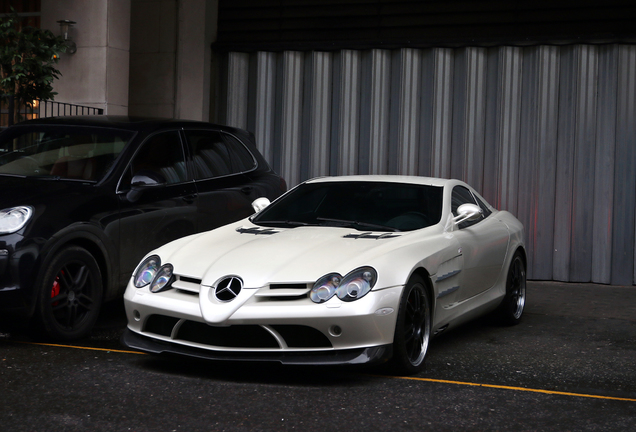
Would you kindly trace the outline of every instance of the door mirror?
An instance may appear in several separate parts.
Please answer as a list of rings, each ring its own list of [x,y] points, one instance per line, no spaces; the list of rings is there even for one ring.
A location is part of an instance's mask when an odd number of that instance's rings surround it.
[[[255,212],[256,213],[257,213],[261,211],[271,204],[269,199],[264,197],[259,197],[261,198],[258,198],[252,202],[252,206]]]
[[[453,218],[454,224],[459,224],[466,221],[473,221],[477,220],[482,217],[483,210],[477,205],[470,203],[466,203],[459,206],[457,210],[458,215]]]
[[[131,186],[154,186],[161,185],[166,183],[166,179],[160,174],[153,171],[145,170],[140,170],[134,175],[131,181]]]

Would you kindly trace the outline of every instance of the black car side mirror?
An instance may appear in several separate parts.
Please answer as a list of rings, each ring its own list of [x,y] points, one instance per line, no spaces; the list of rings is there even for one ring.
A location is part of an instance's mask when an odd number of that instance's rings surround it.
[[[142,186],[156,186],[166,184],[166,179],[160,174],[156,172],[147,170],[141,170],[135,173],[131,181],[131,187]]]
[[[161,174],[151,171],[145,170],[141,170],[132,177],[130,191],[126,194],[126,198],[131,202],[137,201],[147,187],[154,187],[164,185],[167,183],[165,178]]]

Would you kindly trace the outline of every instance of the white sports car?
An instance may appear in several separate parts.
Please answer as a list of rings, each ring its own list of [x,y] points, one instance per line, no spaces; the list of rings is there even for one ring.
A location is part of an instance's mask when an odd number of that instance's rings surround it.
[[[210,359],[272,361],[288,364],[352,364],[388,362],[395,374],[413,374],[421,370],[431,336],[493,310],[505,322],[516,325],[524,310],[526,258],[523,225],[511,213],[496,210],[468,185],[458,180],[400,176],[351,176],[313,179],[299,185],[272,203],[256,200],[254,216],[214,230],[175,240],[148,254],[137,267],[124,295],[128,327],[121,339],[127,346],[151,353],[174,353]]]

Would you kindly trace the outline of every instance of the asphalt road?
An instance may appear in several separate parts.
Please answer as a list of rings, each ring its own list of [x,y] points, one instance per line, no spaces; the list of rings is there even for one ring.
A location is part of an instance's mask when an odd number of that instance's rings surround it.
[[[461,431],[634,431],[636,425],[636,287],[617,287],[529,282],[527,311],[520,326],[502,328],[486,317],[435,339],[431,345],[424,372],[415,377],[403,378],[384,375],[378,371],[353,368],[284,367],[279,365],[244,363],[218,363],[156,357],[128,351],[117,341],[126,321],[119,303],[107,308],[93,337],[72,346],[40,345],[20,334],[0,333],[0,431],[262,431],[285,430],[314,431]]]

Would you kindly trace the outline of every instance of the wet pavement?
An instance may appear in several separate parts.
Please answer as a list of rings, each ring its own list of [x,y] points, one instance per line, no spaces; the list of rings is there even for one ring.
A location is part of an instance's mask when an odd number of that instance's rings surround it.
[[[203,431],[338,430],[357,431],[412,430],[619,431],[636,429],[636,287],[615,287],[587,284],[565,284],[550,282],[529,282],[526,312],[520,325],[502,328],[487,316],[432,340],[425,370],[417,376],[406,378],[387,376],[376,370],[349,368],[285,367],[273,364],[208,362],[150,356],[129,351],[118,342],[126,322],[119,302],[106,308],[92,337],[74,345],[41,345],[18,333],[0,333],[0,431]]]

